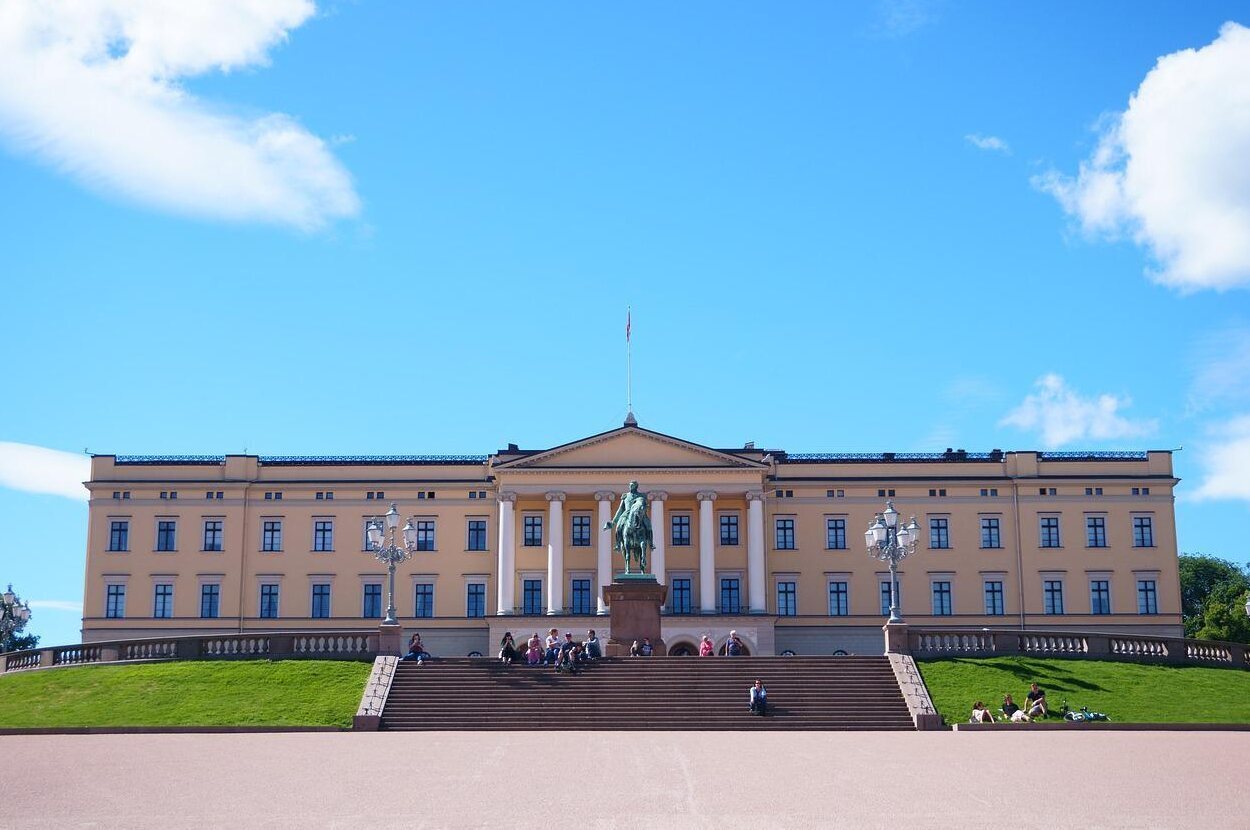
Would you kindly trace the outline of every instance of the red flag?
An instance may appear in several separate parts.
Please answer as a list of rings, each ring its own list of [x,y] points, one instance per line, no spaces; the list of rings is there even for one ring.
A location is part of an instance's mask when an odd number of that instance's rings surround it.
[[[627,321],[626,330],[625,330],[627,342],[629,342],[630,338],[631,324],[631,313],[627,308]]]

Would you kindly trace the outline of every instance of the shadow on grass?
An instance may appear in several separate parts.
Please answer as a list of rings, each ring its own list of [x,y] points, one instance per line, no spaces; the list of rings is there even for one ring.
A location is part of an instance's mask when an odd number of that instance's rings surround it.
[[[992,666],[996,669],[1011,674],[1026,686],[1030,683],[1037,682],[1041,688],[1060,690],[1108,691],[1105,687],[1082,679],[1064,663],[1079,664],[1079,660],[1063,661],[1051,660],[1039,661],[1028,658],[1016,658],[1009,661],[997,662]],[[984,660],[977,658],[956,658],[948,659],[951,664],[984,667]]]

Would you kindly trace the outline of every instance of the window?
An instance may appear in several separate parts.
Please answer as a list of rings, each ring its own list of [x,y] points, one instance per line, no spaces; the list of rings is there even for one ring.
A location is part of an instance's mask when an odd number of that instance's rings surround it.
[[[877,492],[879,497],[887,497],[885,496],[894,497],[895,495],[895,490],[893,489],[885,490],[887,489],[879,489]]]
[[[725,577],[720,579],[720,603],[719,612],[725,614],[736,614],[741,612],[740,599],[740,578]]]
[[[154,618],[172,618],[173,602],[173,585],[168,583],[159,583],[154,586],[153,615]]]
[[[929,545],[930,549],[947,549],[950,547],[949,536],[949,519],[944,518],[930,518],[930,536]]]
[[[1002,581],[996,580],[988,580],[984,582],[985,614],[995,616],[1004,614],[1004,594]]]
[[[523,545],[531,547],[542,547],[543,534],[542,515],[525,515],[523,519],[524,534],[523,539]]]
[[[1044,592],[1044,613],[1048,615],[1062,615],[1064,612],[1063,601],[1063,583],[1059,580],[1044,580],[1043,584]]]
[[[1039,495],[1046,496],[1046,495],[1055,496],[1057,492],[1056,488],[1047,488],[1043,487],[1039,489]]]
[[[1039,545],[1043,548],[1057,548],[1061,547],[1060,535],[1060,518],[1057,516],[1043,516],[1039,518]]]
[[[929,489],[929,497],[946,497],[947,493],[946,489]]]
[[[205,520],[204,525],[203,551],[222,552],[223,520]]]
[[[159,520],[157,524],[157,551],[163,551],[170,552],[176,550],[176,522],[173,520]]]
[[[838,490],[827,490],[825,495],[829,498],[835,498],[833,497],[841,498],[845,497],[845,491],[840,489]]]
[[[316,500],[334,500],[334,491],[318,491],[315,496]]]
[[[1137,580],[1138,606],[1138,613],[1152,615],[1158,613],[1157,603],[1156,584],[1155,580]]]
[[[679,615],[687,615],[692,613],[691,578],[677,578],[672,580],[671,613]]]
[[[279,584],[262,584],[260,587],[260,597],[259,616],[262,618],[278,618],[279,614]]]
[[[119,552],[128,550],[128,521],[118,520],[110,521],[109,551]]]
[[[847,548],[846,531],[846,518],[828,518],[826,521],[826,530],[827,536],[826,545],[827,549],[834,550],[843,550]]]
[[[1000,525],[1000,520],[995,517],[981,517],[981,548],[988,549],[1001,548]]]
[[[793,490],[788,490],[777,489],[775,492],[775,498],[791,498],[795,495]]]
[[[832,616],[846,616],[849,612],[849,604],[848,583],[844,581],[833,581],[829,583],[829,614]]]
[[[430,583],[416,583],[415,590],[414,617],[421,618],[430,618],[434,616],[434,586]]]
[[[107,586],[106,603],[106,617],[111,618],[123,618],[125,615],[125,585],[116,584]]]
[[[571,613],[575,615],[588,615],[592,613],[591,592],[591,581],[587,579],[573,579],[571,585]]]
[[[316,520],[314,523],[314,542],[313,551],[326,552],[333,550],[333,520]]]
[[[796,583],[792,581],[777,582],[777,614],[780,616],[793,616],[797,614],[796,603]]]
[[[998,492],[997,488],[981,488],[980,492],[980,496],[985,497],[998,497]]]
[[[795,521],[793,518],[779,518],[775,520],[775,537],[776,549],[781,550],[795,550],[795,535],[794,531]]]
[[[417,551],[432,551],[436,550],[435,520],[431,519],[422,519],[416,521],[417,540]]]
[[[932,614],[939,615],[952,615],[951,588],[951,583],[948,581],[936,581],[932,583]]]
[[[671,544],[674,546],[690,546],[690,516],[680,514],[672,516],[670,521],[671,531]]]
[[[1105,527],[1105,517],[1097,516],[1089,516],[1086,518],[1087,530],[1087,546],[1093,548],[1102,548],[1107,546]]]
[[[890,613],[890,579],[885,579],[880,581],[881,600],[881,614],[888,616]],[[898,606],[901,610],[902,605],[901,586],[897,586],[896,590]]]
[[[1090,580],[1090,592],[1091,614],[1098,615],[1105,615],[1111,613],[1111,604],[1110,597],[1109,580]]]
[[[523,614],[528,615],[537,615],[543,613],[542,581],[538,579],[526,579],[523,583]]]
[[[331,586],[326,583],[318,583],[312,585],[311,610],[310,616],[314,618],[327,618],[331,616],[330,611]]]
[[[219,617],[220,609],[220,585],[216,584],[205,584],[201,586],[201,597],[200,618],[215,618]]]
[[[1103,495],[1103,487],[1086,487],[1085,490],[1085,495],[1090,496],[1099,496]]]
[[[487,524],[486,520],[478,519],[470,519],[468,522],[468,534],[467,549],[471,551],[483,551],[487,550]]]
[[[480,618],[485,616],[486,602],[486,585],[483,583],[468,583],[466,589],[466,616],[472,618]]]
[[[1135,516],[1133,520],[1134,547],[1154,547],[1153,534],[1152,517],[1146,516]]]
[[[262,537],[262,551],[273,552],[282,551],[282,524],[281,520],[266,520],[263,522]]]
[[[589,547],[591,544],[591,517],[588,515],[572,515],[572,522],[571,547]]]
[[[719,516],[719,529],[720,545],[735,546],[739,544],[739,518],[737,514],[727,513]]]
[[[362,617],[372,619],[382,617],[382,586],[379,584],[365,584],[363,588]]]

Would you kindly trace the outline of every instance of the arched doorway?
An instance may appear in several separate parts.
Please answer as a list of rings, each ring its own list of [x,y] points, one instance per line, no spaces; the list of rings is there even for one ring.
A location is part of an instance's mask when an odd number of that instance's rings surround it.
[[[697,655],[697,650],[693,645],[686,643],[678,643],[673,645],[669,648],[668,655],[678,657],[688,657]]]

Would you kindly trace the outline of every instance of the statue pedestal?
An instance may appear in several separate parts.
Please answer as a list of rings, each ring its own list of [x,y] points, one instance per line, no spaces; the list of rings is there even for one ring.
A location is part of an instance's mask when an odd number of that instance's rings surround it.
[[[403,626],[399,624],[390,625],[383,623],[379,625],[379,637],[378,656],[403,656],[405,645],[403,638]]]
[[[646,637],[650,639],[655,657],[668,654],[661,637],[660,609],[666,599],[667,587],[657,583],[653,575],[619,575],[611,585],[604,586],[605,603],[609,606],[610,622],[610,637],[606,645],[605,656],[628,656],[632,643],[636,640],[641,644]]]

